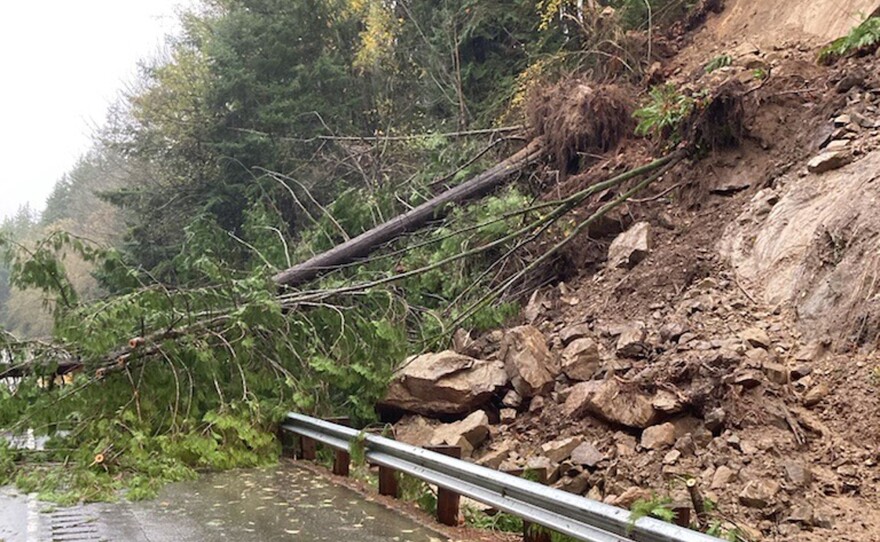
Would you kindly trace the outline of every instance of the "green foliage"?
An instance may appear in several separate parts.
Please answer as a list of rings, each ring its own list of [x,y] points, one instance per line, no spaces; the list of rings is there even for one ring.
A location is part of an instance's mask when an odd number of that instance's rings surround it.
[[[645,106],[635,111],[633,116],[638,122],[635,134],[643,136],[649,135],[658,138],[664,139],[674,137],[683,121],[688,118],[696,106],[696,100],[679,92],[673,84],[653,87],[649,92],[649,101]]]
[[[634,526],[635,522],[642,517],[651,517],[669,522],[675,521],[675,513],[671,508],[671,498],[664,496],[656,496],[656,495],[649,500],[641,499],[637,500],[631,507],[630,521],[630,525]]]
[[[467,525],[475,528],[502,532],[521,533],[523,530],[523,520],[517,516],[502,512],[498,512],[491,514],[469,507],[463,507],[463,516]]]
[[[880,17],[870,17],[864,19],[861,23],[853,28],[847,35],[836,40],[821,50],[819,54],[819,61],[825,63],[830,63],[837,59],[851,54],[875,49],[880,43]]]
[[[732,63],[732,58],[729,54],[724,54],[715,57],[706,65],[704,69],[706,73],[711,73],[719,69],[730,66]]]

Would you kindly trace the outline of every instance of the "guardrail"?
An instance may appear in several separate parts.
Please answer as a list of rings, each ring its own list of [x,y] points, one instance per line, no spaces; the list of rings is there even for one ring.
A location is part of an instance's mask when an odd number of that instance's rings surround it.
[[[569,493],[518,477],[473,464],[436,452],[370,434],[364,434],[352,428],[295,413],[289,413],[282,429],[301,437],[302,455],[304,459],[315,459],[314,443],[319,442],[336,450],[338,456],[333,468],[337,475],[337,463],[344,463],[347,472],[347,454],[353,441],[357,440],[364,449],[366,462],[380,466],[380,493],[387,494],[397,489],[393,481],[388,474],[397,471],[415,477],[453,494],[462,495],[557,532],[588,542],[719,542],[719,539],[682,527],[647,517],[631,522],[629,511]]]

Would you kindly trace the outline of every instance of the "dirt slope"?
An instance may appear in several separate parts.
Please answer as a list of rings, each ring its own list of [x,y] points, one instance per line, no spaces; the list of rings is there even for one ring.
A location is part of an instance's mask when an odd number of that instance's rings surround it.
[[[760,46],[780,45],[788,41],[795,40],[810,43],[825,43],[844,35],[865,16],[880,10],[880,0],[728,0],[723,15],[710,24],[710,28],[720,39],[735,39],[752,41]]]

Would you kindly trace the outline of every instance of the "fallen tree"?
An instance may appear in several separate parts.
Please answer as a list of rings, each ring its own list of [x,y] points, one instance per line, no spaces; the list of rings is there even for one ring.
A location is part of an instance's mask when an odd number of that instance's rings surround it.
[[[273,279],[278,285],[293,287],[308,281],[326,272],[365,257],[378,248],[403,234],[420,228],[430,221],[444,216],[448,211],[449,205],[463,202],[484,195],[527,166],[537,161],[543,155],[543,140],[535,139],[521,150],[477,176],[447,191],[440,194],[415,208],[326,251],[275,275]]]

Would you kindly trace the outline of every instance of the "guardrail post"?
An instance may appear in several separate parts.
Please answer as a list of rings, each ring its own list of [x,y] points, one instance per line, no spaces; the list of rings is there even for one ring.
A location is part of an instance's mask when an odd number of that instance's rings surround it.
[[[399,498],[399,482],[397,472],[393,469],[386,467],[380,465],[378,471],[379,495],[388,496],[395,498]]]
[[[551,542],[551,535],[548,530],[538,525],[536,525],[526,520],[523,520],[523,542]],[[535,469],[517,469],[504,471],[508,474],[515,476],[522,477],[528,471],[532,476],[534,481],[542,484],[546,484],[547,478],[547,472],[545,468],[539,468]]]
[[[311,438],[301,435],[300,438],[300,457],[304,460],[316,461],[317,457],[317,442]]]
[[[437,499],[437,518],[440,523],[449,526],[457,526],[459,522],[460,495],[450,490],[438,486]],[[461,459],[461,448],[457,446],[440,446],[436,447],[427,447],[428,450],[452,457],[456,459]]]
[[[350,463],[351,459],[348,451],[338,450],[334,450],[334,460],[332,470],[333,474],[335,475],[347,477],[350,471]],[[346,417],[337,417],[335,418],[327,418],[326,421],[347,427],[350,427],[350,419]]]

